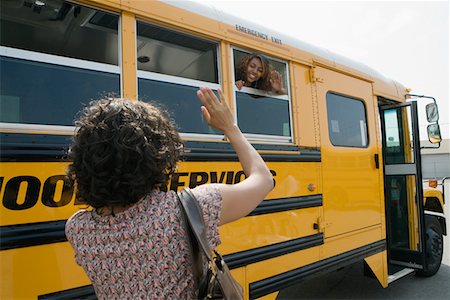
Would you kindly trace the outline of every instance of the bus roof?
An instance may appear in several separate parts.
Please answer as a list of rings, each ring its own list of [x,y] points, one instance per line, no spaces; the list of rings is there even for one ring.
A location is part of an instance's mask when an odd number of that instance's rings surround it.
[[[313,66],[317,65],[335,69],[369,81],[373,83],[374,93],[379,96],[399,101],[405,101],[406,89],[402,84],[386,77],[377,71],[362,63],[335,53],[326,49],[315,46],[300,40],[246,20],[234,16],[224,12],[210,5],[192,1],[162,0],[163,2],[205,17],[212,19],[218,22],[217,27],[220,35],[221,24],[225,24],[235,28],[243,28],[252,32],[272,37],[279,39],[288,51],[277,53],[280,57],[288,58],[288,59]],[[258,48],[264,53],[264,46]]]

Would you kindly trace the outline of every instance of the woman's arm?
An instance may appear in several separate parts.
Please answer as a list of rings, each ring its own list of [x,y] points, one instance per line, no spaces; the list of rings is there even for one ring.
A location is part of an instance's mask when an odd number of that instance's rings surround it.
[[[223,204],[221,214],[221,225],[231,222],[247,215],[260,203],[273,188],[273,177],[260,155],[246,139],[235,122],[234,118],[226,102],[222,90],[218,90],[220,101],[209,88],[201,88],[197,93],[199,99],[202,104],[202,112],[209,125],[224,132],[237,154],[244,172],[247,177],[244,181],[233,185],[220,185]]]

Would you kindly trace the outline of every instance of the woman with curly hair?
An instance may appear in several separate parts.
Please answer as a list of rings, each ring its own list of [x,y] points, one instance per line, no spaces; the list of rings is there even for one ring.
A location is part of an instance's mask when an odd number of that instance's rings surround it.
[[[240,60],[236,70],[236,80],[235,84],[238,89],[241,90],[243,86],[250,87],[278,94],[287,94],[283,84],[283,80],[281,75],[277,70],[273,70],[268,60],[262,55],[253,53],[253,54],[244,57]]]
[[[77,189],[77,197],[93,209],[79,210],[66,222],[66,235],[75,253],[75,260],[85,271],[91,281],[99,299],[146,299],[150,298],[191,299],[196,297],[197,290],[192,272],[193,266],[187,234],[182,222],[181,211],[177,202],[176,193],[165,189],[170,175],[174,173],[183,148],[181,139],[173,124],[156,107],[144,102],[113,99],[91,102],[76,123],[77,129],[69,155],[72,161],[67,173],[75,182]],[[272,176],[261,157],[245,138],[237,126],[221,90],[218,91],[220,101],[209,88],[202,88],[196,93],[202,105],[201,110],[204,117],[211,126],[223,132],[234,148],[247,178],[236,185],[216,184],[205,184],[192,189],[202,209],[211,249],[220,244],[218,227],[247,215],[263,200],[273,187]]]

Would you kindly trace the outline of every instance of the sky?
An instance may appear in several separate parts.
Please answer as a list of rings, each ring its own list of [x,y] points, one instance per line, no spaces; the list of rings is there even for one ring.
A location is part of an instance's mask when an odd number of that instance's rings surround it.
[[[411,93],[436,97],[439,107],[441,132],[444,138],[450,138],[449,73],[449,1],[281,1],[247,0],[243,1],[223,0],[211,0],[202,2],[238,17],[314,45],[363,63],[392,79],[412,89]],[[426,140],[426,119],[421,117],[421,138]]]

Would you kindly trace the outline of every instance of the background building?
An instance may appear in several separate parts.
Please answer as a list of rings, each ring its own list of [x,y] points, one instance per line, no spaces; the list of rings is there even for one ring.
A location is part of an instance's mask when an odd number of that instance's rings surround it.
[[[444,139],[441,144],[439,149],[422,149],[422,169],[423,179],[428,179],[432,178],[441,179],[445,177],[450,177],[450,139]],[[421,147],[426,146],[435,147],[436,145],[432,144],[427,141],[421,141]]]

